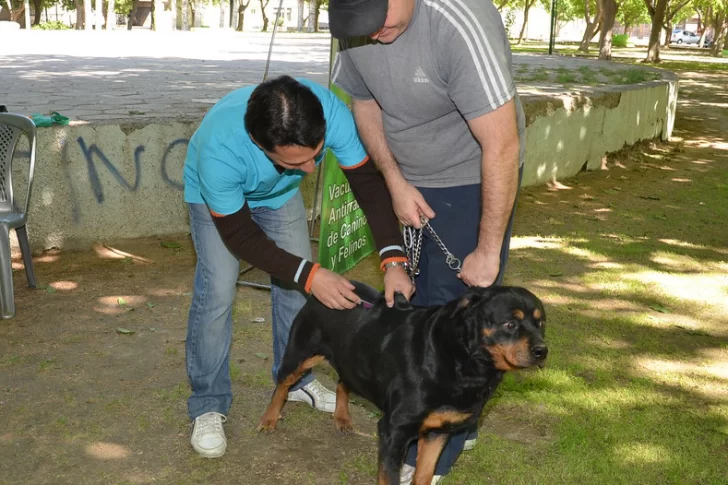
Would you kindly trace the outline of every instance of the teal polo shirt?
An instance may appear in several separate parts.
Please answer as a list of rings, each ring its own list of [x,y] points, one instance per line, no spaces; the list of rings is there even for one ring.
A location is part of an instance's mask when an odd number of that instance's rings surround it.
[[[305,173],[299,170],[289,170],[279,173],[273,163],[251,139],[245,127],[244,118],[249,98],[256,86],[252,85],[230,92],[211,108],[190,140],[184,165],[184,201],[190,203],[206,204],[216,214],[227,215],[237,212],[247,203],[251,209],[258,207],[279,208],[295,194]],[[331,148],[341,167],[354,167],[367,160],[367,154],[360,140],[352,114],[348,107],[329,90],[309,80],[295,78],[313,91],[323,106],[326,128],[323,150],[316,160],[317,165],[321,163],[327,150]]]

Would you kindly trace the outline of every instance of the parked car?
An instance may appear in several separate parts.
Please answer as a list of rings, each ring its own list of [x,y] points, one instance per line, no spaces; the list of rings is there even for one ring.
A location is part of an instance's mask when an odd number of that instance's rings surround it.
[[[692,32],[683,30],[683,31],[677,30],[672,33],[671,39],[671,43],[682,44],[698,44],[700,37],[696,34]]]

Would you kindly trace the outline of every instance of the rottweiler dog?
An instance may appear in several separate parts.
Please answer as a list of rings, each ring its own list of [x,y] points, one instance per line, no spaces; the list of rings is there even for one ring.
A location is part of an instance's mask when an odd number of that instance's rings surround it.
[[[475,425],[485,404],[508,371],[544,365],[548,350],[544,340],[545,312],[542,302],[532,293],[524,288],[499,286],[467,289],[462,296],[444,305],[425,307],[414,307],[399,293],[394,307],[388,308],[381,293],[362,283],[352,282],[363,303],[352,310],[331,310],[314,298],[309,299],[293,322],[286,350],[277,375],[277,385],[270,403],[261,420],[258,430],[273,430],[276,426],[289,389],[305,372],[324,360],[328,361],[338,373],[334,422],[339,431],[348,431],[353,428],[348,406],[350,392],[369,400],[383,412],[378,424],[379,454],[378,484],[399,484],[401,468],[408,444],[414,439],[418,439],[418,454],[413,484],[430,485],[436,463],[449,435]]]

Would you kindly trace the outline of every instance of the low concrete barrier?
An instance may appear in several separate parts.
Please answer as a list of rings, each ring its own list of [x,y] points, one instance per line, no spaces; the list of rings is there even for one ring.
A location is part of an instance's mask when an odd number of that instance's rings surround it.
[[[188,141],[199,123],[199,119],[179,120],[154,119],[141,122],[73,123],[64,127],[40,128],[35,179],[28,226],[33,249],[85,247],[99,240],[175,234],[188,231],[188,220],[182,192],[182,168]],[[639,84],[562,92],[531,92],[526,84],[521,92],[527,117],[527,157],[522,184],[532,185],[572,176],[584,169],[599,169],[605,154],[642,140],[656,138],[669,139],[674,122],[678,84],[675,75],[664,73],[662,79]],[[308,206],[312,205],[315,177],[308,177],[303,189]],[[23,162],[15,169],[22,186]]]

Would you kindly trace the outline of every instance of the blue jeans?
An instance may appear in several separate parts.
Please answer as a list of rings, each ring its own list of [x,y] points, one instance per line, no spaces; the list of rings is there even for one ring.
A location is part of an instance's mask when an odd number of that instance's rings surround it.
[[[232,307],[237,291],[236,283],[239,277],[240,263],[236,256],[230,252],[222,240],[215,226],[207,206],[203,204],[188,204],[189,210],[191,234],[197,257],[192,300],[189,312],[186,346],[186,367],[192,393],[188,400],[188,411],[191,419],[211,411],[227,415],[232,403],[232,393],[229,367],[230,347],[232,336]],[[311,248],[303,200],[300,191],[279,209],[258,208],[252,209],[252,218],[279,247],[295,255],[311,260]],[[285,350],[291,325],[295,316],[306,301],[304,296],[294,285],[271,278],[273,353],[272,375],[275,383],[277,370]],[[312,381],[313,377],[309,372],[290,390],[296,390]]]
[[[447,188],[418,188],[427,202],[437,214],[430,224],[447,248],[452,253],[461,261],[477,247],[482,209],[480,184]],[[467,288],[446,263],[445,255],[427,230],[424,230],[419,265],[420,273],[415,279],[416,291],[412,299],[413,305],[439,305],[444,304],[460,296]],[[477,437],[477,425],[473,428],[451,436],[438,459],[435,475],[447,475],[462,451],[466,440]],[[502,284],[508,258],[515,208],[515,202],[501,247],[499,274],[494,284]],[[413,441],[408,447],[405,463],[411,466],[416,466],[417,442]]]

